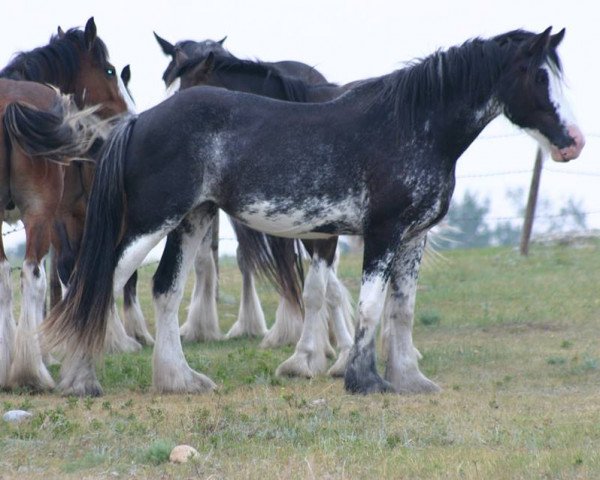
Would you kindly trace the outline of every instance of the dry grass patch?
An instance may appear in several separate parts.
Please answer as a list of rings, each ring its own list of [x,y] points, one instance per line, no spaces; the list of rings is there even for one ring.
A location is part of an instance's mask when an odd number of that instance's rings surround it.
[[[600,418],[597,393],[600,380],[600,349],[597,343],[600,309],[596,291],[600,259],[600,246],[594,242],[584,248],[536,247],[529,259],[521,259],[509,248],[450,252],[445,263],[424,267],[416,314],[415,342],[424,355],[421,365],[425,373],[443,386],[444,392],[433,396],[376,395],[367,397],[346,395],[340,381],[323,377],[310,381],[275,378],[274,369],[293,351],[289,348],[271,351],[259,350],[255,339],[184,346],[190,365],[211,376],[220,386],[219,393],[208,395],[155,395],[150,388],[150,349],[139,354],[107,356],[99,371],[107,395],[98,399],[62,398],[56,395],[0,394],[2,409],[25,407],[35,415],[30,422],[17,426],[0,423],[0,478],[261,478],[468,478],[600,478]],[[236,320],[240,278],[231,260],[221,266],[221,301],[219,307],[224,331]],[[201,457],[185,465],[172,465],[165,461],[172,445],[187,443],[199,450]],[[343,257],[340,274],[356,295],[360,260],[355,257]],[[145,313],[151,318],[149,279],[152,268],[144,268],[140,290]],[[277,300],[271,289],[261,285],[261,295],[268,321],[272,322]]]

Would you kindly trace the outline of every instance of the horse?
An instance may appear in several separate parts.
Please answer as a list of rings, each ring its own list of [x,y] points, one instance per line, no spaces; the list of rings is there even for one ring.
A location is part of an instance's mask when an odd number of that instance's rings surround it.
[[[301,102],[321,102],[333,99],[345,92],[355,84],[342,87],[332,84],[309,84],[302,80],[282,75],[272,64],[238,59],[231,55],[222,55],[211,52],[206,56],[189,58],[181,51],[176,66],[172,68],[168,78],[180,80],[180,90],[199,85],[207,85],[261,95],[281,100]],[[333,376],[342,376],[345,370],[346,360],[352,344],[351,299],[349,293],[337,277],[334,263],[338,236],[325,240],[302,240],[309,256],[324,260],[327,267],[327,309],[330,314],[332,328],[340,354],[328,373]],[[276,371],[277,375],[312,377],[325,371],[328,342],[326,329],[322,328],[314,332],[306,330],[306,326],[315,322],[303,322],[303,328],[293,356],[281,364]],[[251,330],[251,326],[244,328],[250,322],[241,314],[252,309],[246,306],[253,296],[247,292],[253,291],[252,269],[247,267],[250,262],[260,271],[264,268],[264,262],[252,261],[256,257],[263,259],[270,256],[266,248],[268,241],[246,241],[257,233],[234,220],[233,224],[239,242],[238,255],[242,278],[242,301],[237,321],[228,333]],[[193,328],[194,322],[200,316],[188,315],[188,319],[182,328]],[[288,298],[295,299],[295,290],[286,292],[281,303],[286,302]],[[293,240],[288,240],[293,246],[283,249],[284,253],[294,255]],[[211,252],[199,252],[197,256],[208,256]],[[321,311],[309,313],[322,315],[328,312]],[[327,317],[321,323],[327,325]],[[294,264],[289,259],[286,264]],[[294,310],[288,306],[288,311]]]
[[[562,69],[557,49],[564,36],[564,29],[552,36],[550,28],[539,34],[518,29],[486,39],[475,38],[447,50],[440,50],[393,73],[362,82],[336,99],[323,103],[293,103],[210,87],[184,89],[153,108],[119,123],[104,146],[89,203],[81,249],[67,295],[50,314],[44,329],[47,345],[65,344],[67,355],[62,365],[60,388],[64,394],[97,395],[102,393],[93,364],[102,347],[114,289],[120,289],[150,250],[167,234],[167,243],[152,284],[157,326],[153,358],[153,386],[159,392],[206,392],[216,388],[212,379],[189,368],[181,346],[177,313],[186,277],[195,254],[219,208],[254,229],[284,237],[321,238],[344,234],[364,236],[364,252],[355,338],[343,380],[346,391],[364,394],[379,392],[420,393],[439,391],[439,386],[421,373],[411,339],[417,281],[427,231],[445,216],[454,187],[457,160],[491,120],[502,114],[512,123],[530,133],[557,161],[566,162],[578,157],[586,143],[562,95]],[[389,317],[385,374],[381,377],[376,368],[375,335],[387,294]],[[325,264],[312,260],[306,288],[316,291],[308,308],[318,309],[325,301]]]
[[[98,35],[95,21],[92,17],[87,20],[84,29],[74,28],[65,31],[59,26],[55,35],[51,36],[49,43],[28,52],[20,52],[0,73],[0,77],[53,84],[64,93],[73,94],[77,106],[81,108],[92,105],[100,105],[96,115],[104,119],[114,118],[134,109],[130,96],[115,68],[110,62],[107,47]],[[77,253],[85,219],[85,208],[95,168],[93,162],[79,162],[66,170],[64,191],[55,227],[57,239],[53,257],[57,272],[63,285],[67,284]],[[137,351],[140,347],[137,341],[127,335],[119,321],[112,322],[107,347],[108,351]],[[127,318],[142,314],[134,289],[128,288],[125,295],[124,311]],[[51,301],[51,307],[60,295],[53,272],[51,276],[51,287],[54,282],[54,297]],[[153,343],[152,337],[146,331],[146,336],[139,337],[147,343]]]
[[[260,346],[267,348],[298,343],[303,327],[301,304],[296,300],[302,286],[290,278],[293,262],[270,255],[263,256],[263,263],[249,257],[262,274],[266,265],[268,277],[280,285],[281,294],[274,325],[267,331],[264,315],[254,285],[253,266],[244,259],[244,245],[238,248],[238,260],[242,273],[242,292],[238,319],[226,335],[227,339],[239,336],[264,336]],[[196,281],[187,318],[181,329],[182,338],[187,341],[221,339],[218,323],[214,291],[216,287],[216,264],[219,259],[199,252],[195,259]],[[167,89],[173,89],[180,79],[178,75],[181,65],[193,59],[203,59],[210,53],[235,60],[239,60],[222,45],[227,37],[218,41],[210,40],[198,41],[186,40],[173,44],[154,33],[155,37],[164,53],[172,59],[162,75]],[[327,83],[325,77],[313,67],[297,61],[282,61],[278,62],[264,62],[277,76],[294,78],[310,84],[323,85]],[[294,255],[293,243],[266,238],[273,250],[284,252],[286,256]],[[246,239],[261,247],[262,243],[252,236],[249,231],[232,220],[238,241]],[[351,306],[347,292],[342,288],[339,297],[344,307],[344,318],[349,319]],[[329,356],[336,355],[326,338],[325,347]],[[218,232],[218,215],[213,222],[213,236]],[[302,369],[305,375],[312,371],[308,366]],[[140,329],[132,325],[127,331],[134,332]],[[254,93],[260,93],[261,87],[255,84]]]
[[[51,249],[51,260],[49,286],[50,294],[50,301],[49,305],[52,309],[62,296],[63,286],[59,277],[58,271],[59,267],[56,253]],[[131,281],[127,283],[124,289],[124,310],[126,318],[131,318],[142,311],[137,300],[134,275]],[[129,82],[131,78],[131,72],[130,65],[126,65],[122,70],[120,74],[120,78],[126,91],[125,97],[128,97],[133,103],[133,97],[128,87]],[[86,179],[84,191],[77,189],[81,192],[85,193],[86,199],[90,189],[92,176],[88,173],[85,177]],[[114,343],[108,350],[123,350],[127,351],[131,347],[125,343],[122,344]],[[68,255],[63,251],[63,263],[65,258],[69,258],[74,261],[75,253],[72,249]],[[69,276],[72,266],[65,268],[62,264],[63,274],[64,278]],[[148,338],[140,335],[139,339],[141,343],[148,343]],[[79,217],[82,223],[84,217],[84,210],[78,209],[81,214]],[[60,26],[58,30],[60,35],[65,35]],[[84,169],[87,171],[89,166],[83,165]],[[154,342],[150,335],[150,343]],[[67,88],[64,84],[62,88]]]
[[[0,79],[0,201],[3,206],[12,209],[18,208],[25,227],[26,241],[25,255],[21,273],[22,304],[19,322],[15,324],[12,313],[11,268],[0,236],[0,388],[28,387],[34,390],[53,389],[54,383],[44,363],[36,331],[43,319],[46,283],[43,261],[51,243],[56,244],[56,238],[53,234],[53,224],[61,203],[65,174],[72,159],[86,156],[94,141],[94,109],[79,110],[70,96],[62,95],[51,87],[34,82]],[[3,207],[0,220],[5,220]]]
[[[17,54],[7,66],[0,71],[0,78],[10,79],[14,81],[30,81],[54,85],[64,93],[71,94],[76,106],[81,109],[95,105],[94,114],[101,118],[108,119],[119,115],[128,110],[127,96],[117,78],[114,66],[109,62],[107,48],[98,36],[93,16],[87,22],[84,30],[75,28],[64,31],[59,27],[57,33],[51,37],[49,44],[30,51]],[[47,214],[50,223],[53,249],[58,259],[58,270],[65,286],[70,274],[83,230],[87,197],[91,186],[94,168],[93,161],[71,163],[59,171],[62,176],[60,184],[49,182],[47,188],[57,188],[48,199],[39,199],[53,215]],[[51,384],[44,366],[39,366],[33,356],[29,356],[28,343],[36,341],[31,331],[31,322],[23,320],[17,326],[15,354],[11,367],[14,372],[7,383],[13,386],[23,383],[35,389],[49,388]],[[111,336],[118,349],[134,350],[139,348],[139,344],[127,336],[121,327],[122,334],[118,330]],[[44,255],[48,252],[45,246],[46,227],[31,227],[27,242],[37,242],[36,235],[40,236],[41,246],[37,255]],[[14,203],[12,195],[24,196],[18,185],[10,189],[10,195],[2,198],[2,211]],[[22,305],[31,303],[37,307],[37,302],[25,300],[33,295],[29,289]],[[19,209],[25,223],[32,223],[23,210]],[[2,282],[8,281],[10,277],[2,276]],[[3,285],[4,291],[10,291],[8,286]],[[54,203],[58,198],[58,205],[54,208]],[[32,170],[32,176],[36,175],[36,170]],[[32,260],[26,256],[26,262]]]
[[[204,58],[211,52],[218,55],[237,58],[223,46],[227,36],[217,41],[209,39],[201,41],[186,40],[180,41],[174,44],[162,38],[154,32],[155,37],[164,54],[171,57],[171,61],[165,70],[162,77],[164,82],[167,86],[171,85],[176,79],[174,73],[177,69],[179,64],[183,61],[190,58]],[[328,83],[326,79],[317,69],[302,62],[286,60],[275,62],[264,62],[272,67],[280,74],[289,77],[294,77],[305,81],[312,84],[323,84]]]

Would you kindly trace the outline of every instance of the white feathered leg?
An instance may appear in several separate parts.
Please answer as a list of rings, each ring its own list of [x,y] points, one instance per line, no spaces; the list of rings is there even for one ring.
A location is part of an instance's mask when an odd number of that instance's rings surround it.
[[[178,311],[183,294],[187,275],[200,241],[211,241],[209,228],[212,217],[203,209],[189,214],[176,229],[169,234],[162,258],[154,278],[153,292],[156,315],[156,339],[153,355],[153,387],[160,392],[176,392],[199,393],[213,390],[217,386],[206,376],[191,369],[184,356],[179,332]]]
[[[185,342],[222,340],[223,336],[219,328],[216,299],[217,277],[216,267],[211,249],[211,236],[207,234],[207,238],[203,238],[198,249],[194,262],[195,272],[195,283],[186,321],[180,328],[180,335]]]
[[[281,364],[276,371],[277,375],[297,376],[310,378],[325,371],[327,364],[326,354],[328,341],[325,294],[326,290],[329,270],[324,260],[314,255],[304,285],[303,297],[305,310],[305,321],[300,339],[292,356]]]
[[[36,390],[45,390],[54,388],[54,382],[43,361],[39,339],[38,328],[43,320],[46,288],[46,279],[43,264],[32,261],[26,260],[23,265],[21,276],[22,299],[21,314],[16,328],[14,354],[10,370],[8,383],[9,387],[27,387]]]
[[[13,315],[12,303],[11,272],[9,261],[5,259],[0,263],[0,389],[7,387],[10,367],[12,362],[14,346],[16,325]]]

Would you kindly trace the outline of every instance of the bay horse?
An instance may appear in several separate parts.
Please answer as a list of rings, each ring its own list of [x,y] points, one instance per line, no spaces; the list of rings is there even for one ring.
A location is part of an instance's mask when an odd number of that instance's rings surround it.
[[[37,391],[54,387],[53,380],[44,364],[36,330],[43,321],[46,283],[43,261],[51,243],[57,241],[52,232],[61,201],[66,171],[72,158],[86,157],[95,139],[93,109],[79,111],[71,96],[63,96],[48,86],[33,82],[0,79],[0,181],[1,223],[5,218],[5,207],[18,208],[25,227],[26,243],[24,262],[21,272],[22,301],[19,322],[15,324],[12,312],[11,268],[0,235],[0,388],[28,387]]]
[[[104,119],[113,118],[128,110],[128,97],[116,75],[116,70],[109,60],[106,45],[97,35],[97,29],[93,17],[87,21],[84,31],[75,27],[64,32],[59,26],[57,34],[53,35],[48,44],[30,51],[17,54],[7,66],[0,71],[0,77],[17,81],[30,81],[53,85],[65,93],[71,94],[76,105],[80,110],[95,105],[95,115]],[[53,193],[59,200],[56,212],[47,217],[52,220],[52,247],[58,257],[58,268],[63,284],[67,283],[83,231],[87,198],[91,186],[94,169],[93,161],[72,163],[61,170],[63,177],[59,188]],[[35,341],[29,330],[30,324],[19,321],[16,338],[19,343],[15,349],[18,353],[12,361],[14,371],[27,371],[27,374],[13,375],[12,386],[19,384],[18,378],[28,379],[23,382],[34,389],[48,388],[49,384],[45,367],[39,367],[27,358],[27,342]],[[118,322],[111,322],[111,333],[108,343],[118,350],[139,350],[139,343],[127,336]],[[2,210],[13,203],[12,198],[3,198]],[[11,195],[25,195],[14,185],[11,189]],[[35,241],[36,229],[28,235],[28,242]],[[49,203],[48,208],[52,209],[53,204]],[[44,238],[44,231],[39,234]],[[106,128],[107,122],[101,124]]]
[[[557,50],[565,31],[552,35],[550,27],[540,34],[517,30],[486,39],[477,38],[429,56],[391,74],[367,80],[328,103],[292,103],[217,88],[197,87],[183,90],[153,108],[119,123],[104,146],[89,202],[82,246],[67,294],[45,322],[48,345],[64,344],[68,354],[62,366],[60,388],[64,394],[97,395],[102,391],[96,377],[94,361],[102,346],[115,287],[119,290],[150,250],[167,234],[166,246],[154,278],[153,290],[157,327],[153,358],[153,386],[162,392],[201,392],[213,390],[215,382],[188,367],[179,339],[178,311],[188,270],[218,208],[254,229],[281,236],[318,239],[343,234],[364,236],[364,252],[356,334],[344,379],[347,391],[364,394],[378,392],[421,393],[440,389],[420,372],[411,337],[417,281],[427,231],[446,214],[454,186],[457,160],[491,120],[502,114],[549,149],[554,160],[564,162],[577,158],[585,143],[562,95],[562,72]],[[375,336],[387,293],[389,318],[385,375],[380,377],[376,367]],[[313,261],[306,282],[316,306],[325,301],[325,264]]]
[[[298,343],[303,327],[302,310],[297,298],[301,289],[300,283],[292,279],[295,263],[278,255],[263,255],[261,263],[250,255],[244,255],[250,244],[260,247],[265,244],[254,236],[239,223],[231,219],[239,244],[237,254],[242,276],[242,292],[238,318],[227,334],[227,339],[239,336],[264,336],[260,346],[267,348]],[[196,281],[186,321],[181,328],[182,339],[188,341],[221,339],[214,291],[216,287],[216,258],[211,258],[207,252],[198,252],[195,261]],[[164,54],[170,56],[171,60],[163,74],[163,81],[169,90],[178,84],[181,66],[195,59],[205,59],[209,53],[240,61],[223,46],[226,37],[218,41],[210,40],[199,41],[185,40],[173,44],[153,33]],[[255,266],[280,286],[281,294],[273,326],[267,331],[264,314],[254,285],[253,272]],[[327,84],[325,77],[313,67],[298,61],[260,62],[279,77],[291,77],[310,84]],[[266,241],[274,251],[283,252],[285,256],[294,255],[294,242],[265,236]],[[351,304],[347,293],[342,287],[339,297],[344,307],[344,318],[350,318]],[[269,96],[268,91],[255,83],[245,87],[245,91]],[[326,338],[318,343],[324,346],[330,356],[336,355]],[[301,369],[303,375],[313,376],[312,369],[307,366]],[[213,234],[218,231],[218,215],[213,222]],[[286,99],[290,100],[293,94],[289,91]],[[130,327],[130,331],[136,331],[141,328]],[[320,362],[320,368],[325,362]]]
[[[242,60],[230,55],[222,55],[211,52],[206,56],[187,58],[184,52],[179,52],[177,65],[170,71],[169,78],[180,80],[180,90],[199,85],[207,85],[261,95],[280,100],[299,102],[320,102],[331,100],[345,92],[356,83],[341,87],[333,84],[309,84],[302,80],[283,75],[270,63]],[[307,325],[327,325],[327,312],[331,320],[332,328],[340,352],[337,360],[327,373],[333,376],[342,376],[352,343],[353,326],[351,312],[351,299],[349,293],[337,277],[334,264],[338,238],[334,236],[325,240],[301,240],[309,255],[317,263],[323,260],[328,270],[326,275],[327,309],[315,311],[309,308],[305,311],[305,315],[317,315],[323,317],[320,321],[305,322],[293,356],[280,365],[276,373],[280,375],[312,377],[326,370],[328,341],[327,329],[321,327],[316,331],[307,331]],[[247,299],[255,298],[258,304],[257,294],[247,293],[254,291],[252,276],[253,270],[261,271],[268,262],[258,261],[270,257],[269,241],[252,239],[257,235],[270,237],[250,229],[239,222],[232,220],[238,241],[238,261],[242,275],[242,301],[238,318],[229,333],[252,330],[250,323],[242,313],[249,311]],[[286,291],[281,302],[294,301],[297,295],[295,290]],[[293,240],[283,239],[292,245],[282,249],[285,254],[295,256]],[[182,328],[193,327],[195,319],[203,317],[188,315],[188,319]],[[287,260],[283,265],[293,265],[293,258]],[[210,251],[196,255],[207,257]],[[256,268],[249,268],[250,263]],[[288,306],[288,311],[294,310]]]

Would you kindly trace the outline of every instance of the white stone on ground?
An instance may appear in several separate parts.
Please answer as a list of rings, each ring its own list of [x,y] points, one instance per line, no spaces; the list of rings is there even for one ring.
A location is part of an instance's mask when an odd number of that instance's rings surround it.
[[[174,447],[170,454],[169,460],[173,463],[185,463],[189,460],[199,455],[198,451],[194,448],[188,445],[179,445]]]
[[[23,410],[12,410],[6,412],[3,416],[3,420],[9,423],[20,423],[29,419],[32,415],[31,413]]]

